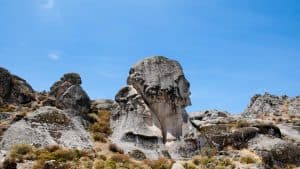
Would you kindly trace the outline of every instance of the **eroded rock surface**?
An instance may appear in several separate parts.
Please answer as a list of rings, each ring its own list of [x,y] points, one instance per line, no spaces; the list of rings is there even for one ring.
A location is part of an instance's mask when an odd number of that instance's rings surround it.
[[[17,76],[12,74],[7,70],[3,68],[0,67],[0,97],[3,103],[10,103],[23,104],[28,103],[34,100],[34,95],[35,93],[31,86],[23,79]]]
[[[89,97],[87,94],[80,85],[82,84],[81,79],[79,74],[75,73],[68,73],[63,75],[60,80],[56,82],[51,86],[49,94],[49,98],[47,98],[47,100],[46,104],[51,104],[53,99],[54,101],[55,99],[55,106],[59,108],[65,110],[69,109],[71,110],[75,110],[81,114],[85,114],[89,112],[90,108],[90,104],[91,102]]]
[[[116,100],[118,107],[112,114],[112,122],[114,130],[113,138],[115,142],[119,142],[123,143],[127,142],[152,151],[159,151],[159,147],[165,143],[171,141],[179,140],[182,135],[182,130],[183,124],[187,122],[185,107],[190,105],[190,99],[189,82],[185,79],[183,71],[180,65],[177,61],[171,60],[167,58],[159,56],[156,56],[145,59],[133,66],[130,70],[127,82],[128,86],[121,89],[116,96]]]
[[[80,121],[75,117],[71,117],[70,114],[56,108],[52,107],[42,107],[31,114],[19,121],[11,125],[4,134],[0,144],[2,150],[9,150],[12,145],[17,144],[32,144],[37,147],[42,147],[48,145],[53,145],[58,144],[67,147],[83,149],[87,149],[92,148],[92,144],[90,136],[88,132],[84,128]]]

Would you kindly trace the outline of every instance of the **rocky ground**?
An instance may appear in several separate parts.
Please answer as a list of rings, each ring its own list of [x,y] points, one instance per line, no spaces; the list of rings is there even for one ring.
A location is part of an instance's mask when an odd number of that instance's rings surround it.
[[[123,168],[142,169],[216,169],[237,168],[243,169],[294,168],[300,167],[300,97],[276,96],[267,93],[253,96],[248,106],[243,113],[236,115],[217,110],[209,110],[187,113],[184,108],[191,105],[189,83],[185,76],[182,68],[178,62],[161,56],[155,56],[143,60],[132,66],[127,79],[127,86],[120,89],[114,100],[105,99],[91,100],[88,95],[81,86],[82,81],[79,75],[75,73],[67,73],[51,86],[48,92],[36,92],[25,80],[0,67],[0,154],[1,168],[6,169],[115,169]]]

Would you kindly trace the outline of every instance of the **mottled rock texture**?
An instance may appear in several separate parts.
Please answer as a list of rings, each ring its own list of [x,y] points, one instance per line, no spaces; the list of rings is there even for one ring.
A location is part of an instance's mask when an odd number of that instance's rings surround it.
[[[23,79],[17,76],[12,74],[7,70],[4,68],[0,68],[0,97],[3,103],[10,103],[23,104],[31,102],[34,98],[34,91],[30,85]]]
[[[53,107],[41,107],[41,108],[30,114],[21,120],[12,124],[7,130],[4,134],[2,139],[0,143],[1,149],[9,150],[12,145],[17,144],[32,144],[37,147],[42,147],[48,145],[52,145],[59,144],[67,147],[85,149],[92,148],[92,144],[90,136],[88,132],[84,128],[80,120],[66,112]]]
[[[189,83],[186,79],[180,64],[176,61],[160,56],[155,56],[143,60],[134,65],[130,70],[127,82],[128,85],[120,90],[117,94],[115,99],[118,107],[113,113],[112,116],[114,131],[113,137],[115,141],[130,142],[147,149],[153,150],[157,149],[159,144],[177,140],[182,136],[182,130],[183,124],[187,122],[185,107],[191,104],[189,96],[190,96]]]
[[[250,117],[266,119],[271,120],[277,120],[279,119],[285,121],[285,120],[294,119],[292,120],[300,119],[300,97],[277,96],[268,93],[266,93],[262,95],[258,94],[252,97],[250,103],[248,107],[243,114],[244,117]]]
[[[60,80],[56,82],[51,86],[49,94],[50,95],[48,100],[51,101],[51,100],[55,100],[55,106],[59,108],[64,110],[68,109],[73,110],[75,110],[80,113],[85,114],[89,112],[90,110],[90,106],[91,102],[89,97],[86,92],[82,89],[81,84],[82,83],[80,75],[76,73],[68,73],[63,75]],[[55,98],[53,99],[50,98]]]

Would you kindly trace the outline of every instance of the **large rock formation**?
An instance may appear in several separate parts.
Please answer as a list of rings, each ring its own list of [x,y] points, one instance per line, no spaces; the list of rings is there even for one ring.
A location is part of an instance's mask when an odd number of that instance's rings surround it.
[[[56,82],[51,86],[49,94],[50,98],[47,99],[50,100],[55,100],[55,106],[61,109],[65,110],[69,109],[70,110],[75,110],[81,114],[85,114],[89,112],[91,102],[89,97],[80,85],[81,85],[81,79],[78,73],[68,73],[63,75],[60,80]]]
[[[187,121],[187,115],[185,109],[186,106],[190,105],[190,97],[189,84],[184,75],[182,68],[178,62],[161,56],[156,56],[145,59],[133,66],[130,70],[127,82],[128,86],[121,89],[116,96],[117,108],[112,114],[112,122],[114,130],[113,137],[113,141],[122,144],[126,143],[152,151],[160,151],[159,146],[171,141],[179,140],[182,135],[182,127]],[[127,145],[128,150],[130,149]]]
[[[30,85],[23,79],[19,77],[9,73],[9,71],[5,69],[0,67],[0,98],[1,102],[6,103],[10,103],[23,104],[28,103],[33,100],[34,100],[34,91]]]
[[[53,107],[41,107],[41,108],[30,114],[23,119],[11,125],[4,134],[2,139],[0,143],[1,150],[9,150],[12,145],[17,144],[31,144],[37,147],[42,147],[48,145],[52,145],[59,144],[68,147],[83,149],[87,149],[92,148],[92,142],[89,134],[84,128],[80,120],[76,116],[72,116],[72,112],[71,114]]]

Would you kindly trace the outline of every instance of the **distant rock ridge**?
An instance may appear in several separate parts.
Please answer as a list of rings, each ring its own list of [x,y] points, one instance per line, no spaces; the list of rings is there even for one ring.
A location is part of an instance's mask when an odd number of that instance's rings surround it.
[[[285,95],[283,96],[278,96],[267,93],[262,94],[264,95],[258,94],[254,95],[251,99],[251,101],[249,105],[242,115],[245,117],[249,117],[262,118],[271,120],[275,119],[279,120],[283,120],[285,121],[291,119],[300,119],[300,96],[294,97],[289,97]]]

